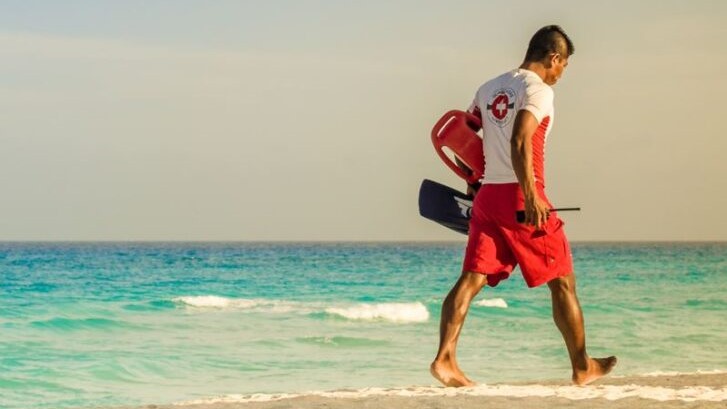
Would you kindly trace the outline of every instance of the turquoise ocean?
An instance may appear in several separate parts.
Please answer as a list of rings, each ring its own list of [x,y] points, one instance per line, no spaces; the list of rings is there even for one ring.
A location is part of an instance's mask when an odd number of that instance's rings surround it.
[[[434,385],[427,369],[437,347],[440,304],[459,274],[464,242],[444,243],[0,243],[0,408],[73,408],[179,402],[225,395]],[[580,299],[585,313],[589,350],[593,356],[616,354],[620,359],[616,375],[633,375],[670,371],[727,370],[727,243],[638,243],[620,244],[574,243],[573,247]],[[487,289],[474,301],[462,334],[458,354],[463,369],[474,380],[486,383],[569,378],[570,370],[563,342],[551,319],[548,286],[528,290],[518,273],[494,289]]]

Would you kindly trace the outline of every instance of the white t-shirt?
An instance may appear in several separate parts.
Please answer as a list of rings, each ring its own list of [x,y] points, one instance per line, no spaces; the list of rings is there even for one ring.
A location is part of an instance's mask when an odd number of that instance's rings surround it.
[[[544,175],[544,152],[545,142],[552,126],[554,114],[553,100],[554,96],[553,90],[534,72],[523,69],[516,69],[501,75],[483,84],[478,90],[469,111],[482,117],[484,140],[485,172],[481,181],[486,184],[517,183],[518,181],[512,166],[510,141],[512,136],[514,119],[518,111],[526,110],[532,113],[540,124],[533,136],[533,164],[536,181],[545,184]]]

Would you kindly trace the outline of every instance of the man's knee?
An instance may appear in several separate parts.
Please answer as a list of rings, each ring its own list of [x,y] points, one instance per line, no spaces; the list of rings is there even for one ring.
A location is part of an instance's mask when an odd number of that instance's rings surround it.
[[[574,274],[570,274],[562,277],[555,278],[547,283],[552,293],[571,293],[575,292],[575,278]]]
[[[460,281],[461,285],[467,289],[476,293],[480,291],[487,283],[487,276],[484,274],[473,272],[466,271],[461,274]]]

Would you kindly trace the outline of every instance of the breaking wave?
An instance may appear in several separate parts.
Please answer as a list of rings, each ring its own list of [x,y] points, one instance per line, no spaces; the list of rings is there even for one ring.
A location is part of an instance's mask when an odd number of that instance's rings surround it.
[[[485,299],[475,302],[475,305],[479,306],[495,308],[508,308],[508,305],[504,299],[500,298],[495,298],[491,299]]]
[[[323,314],[354,320],[373,321],[377,320],[398,323],[410,323],[425,322],[429,320],[430,315],[425,305],[420,302],[406,303],[372,303],[350,304],[337,304],[311,303],[283,300],[232,298],[210,295],[188,296],[176,297],[171,300],[176,304],[194,310],[243,311],[271,313]]]
[[[415,303],[390,303],[368,304],[361,304],[353,306],[340,308],[335,307],[331,308],[326,308],[325,312],[329,314],[340,316],[352,320],[377,320],[377,319],[394,322],[405,323],[426,322],[429,318],[429,310],[421,303],[417,302]]]

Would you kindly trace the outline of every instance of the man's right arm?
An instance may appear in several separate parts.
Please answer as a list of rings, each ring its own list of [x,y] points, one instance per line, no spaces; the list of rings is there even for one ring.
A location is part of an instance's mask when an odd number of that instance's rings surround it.
[[[538,229],[546,223],[549,211],[547,204],[539,198],[535,182],[532,149],[532,138],[539,125],[537,119],[534,114],[527,110],[520,110],[515,117],[511,142],[511,157],[513,168],[523,193],[525,204],[525,223],[533,225]]]

